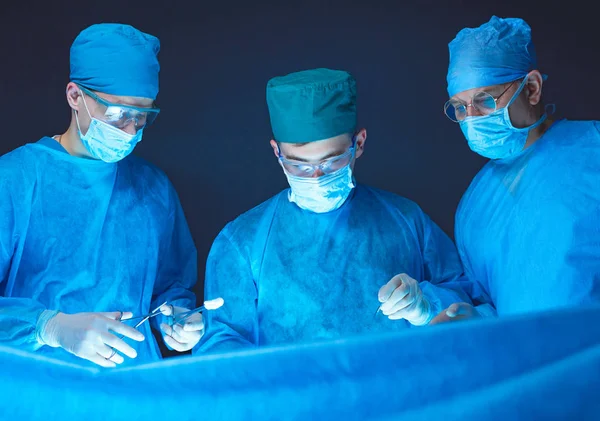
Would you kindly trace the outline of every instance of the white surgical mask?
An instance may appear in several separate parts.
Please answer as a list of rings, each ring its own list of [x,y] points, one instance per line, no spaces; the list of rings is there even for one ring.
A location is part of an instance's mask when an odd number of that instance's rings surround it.
[[[348,165],[332,173],[314,178],[299,177],[291,175],[284,171],[291,189],[288,197],[289,201],[297,204],[300,208],[317,213],[326,213],[337,209],[344,203],[355,186],[350,165]]]
[[[78,117],[78,113],[76,111],[76,121],[78,128],[79,135],[83,144],[89,152],[92,157],[96,158],[108,163],[113,163],[122,160],[132,152],[135,147],[142,139],[143,129],[138,130],[134,136],[107,123],[92,117],[82,94],[83,103],[91,120],[87,132],[83,135],[80,128]]]

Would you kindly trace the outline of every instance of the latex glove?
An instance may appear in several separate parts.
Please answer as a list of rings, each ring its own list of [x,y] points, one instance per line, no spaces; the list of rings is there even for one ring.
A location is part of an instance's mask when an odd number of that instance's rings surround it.
[[[439,313],[429,324],[432,325],[449,322],[459,321],[467,319],[479,318],[481,316],[475,307],[467,303],[462,302],[460,303],[455,303],[451,305],[445,310]]]
[[[104,367],[114,367],[125,360],[117,351],[131,358],[137,358],[137,351],[113,333],[113,332],[127,337],[136,341],[142,341],[146,338],[141,332],[121,322],[132,317],[132,312],[90,312],[72,314],[58,313],[47,322],[40,333],[40,337],[45,344],[52,347],[60,347],[75,355]]]
[[[379,301],[383,303],[380,307],[381,312],[392,320],[405,319],[414,325],[423,325],[427,323],[431,317],[431,308],[429,303],[423,294],[418,282],[406,274],[401,274],[395,276],[385,285],[379,290],[378,297]]]
[[[179,352],[184,352],[192,349],[200,340],[204,333],[204,324],[201,312],[193,314],[183,321],[172,326],[165,323],[161,323],[160,328],[164,334],[163,338],[166,344],[173,349]],[[186,308],[165,304],[160,309],[163,315],[176,318],[178,314],[188,311]]]

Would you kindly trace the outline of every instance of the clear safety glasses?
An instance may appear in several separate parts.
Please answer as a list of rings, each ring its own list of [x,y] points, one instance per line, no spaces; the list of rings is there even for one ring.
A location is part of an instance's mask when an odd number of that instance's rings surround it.
[[[136,131],[153,123],[160,112],[160,108],[143,108],[122,104],[118,104],[112,103],[100,97],[93,92],[81,86],[78,86],[84,93],[96,101],[97,107],[94,113],[96,117],[109,124],[122,130],[131,123],[135,124]]]
[[[330,174],[350,164],[354,155],[355,149],[355,138],[353,138],[351,147],[345,152],[340,155],[329,158],[317,163],[311,163],[292,160],[283,157],[280,150],[278,151],[279,155],[279,159],[285,170],[289,174],[293,176],[310,178],[311,177],[320,170],[323,174]]]

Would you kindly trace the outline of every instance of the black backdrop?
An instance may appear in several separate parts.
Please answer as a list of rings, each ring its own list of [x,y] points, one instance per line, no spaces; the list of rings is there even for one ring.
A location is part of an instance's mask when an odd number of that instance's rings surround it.
[[[0,154],[46,135],[62,133],[69,122],[69,111],[63,94],[69,75],[68,50],[75,36],[88,25],[101,22],[126,22],[161,38],[161,89],[158,100],[163,112],[134,152],[160,166],[169,176],[178,191],[199,253],[199,283],[196,291],[201,295],[204,263],[212,241],[224,224],[287,186],[268,144],[271,135],[265,98],[265,84],[270,77],[312,67],[328,67],[348,70],[357,77],[359,121],[369,131],[366,152],[356,166],[359,181],[400,194],[416,201],[451,236],[454,213],[460,197],[484,160],[469,151],[458,127],[445,118],[441,109],[446,97],[447,44],[460,28],[485,23],[491,15],[524,17],[532,26],[541,70],[549,75],[545,98],[557,104],[557,115],[588,120],[598,118],[598,22],[586,2],[495,1],[357,1],[193,2],[147,0],[143,2],[5,2],[0,8],[0,115],[1,129]]]

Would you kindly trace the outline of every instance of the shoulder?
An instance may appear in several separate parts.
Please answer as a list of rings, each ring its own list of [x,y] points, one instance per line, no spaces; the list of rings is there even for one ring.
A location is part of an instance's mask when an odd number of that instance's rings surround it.
[[[413,201],[407,198],[394,193],[365,185],[359,184],[356,191],[357,199],[371,202],[378,202],[387,209],[391,208],[401,213],[405,216],[419,216],[423,214],[423,212],[419,205]]]
[[[253,240],[259,228],[262,224],[269,224],[276,210],[279,200],[286,200],[287,190],[285,190],[240,215],[226,225],[220,234],[237,243],[242,243]]]

